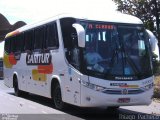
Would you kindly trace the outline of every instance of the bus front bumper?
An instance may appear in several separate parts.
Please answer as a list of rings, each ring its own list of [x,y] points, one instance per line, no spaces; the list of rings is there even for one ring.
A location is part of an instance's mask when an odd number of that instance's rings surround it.
[[[123,95],[108,94],[93,90],[88,88],[84,86],[81,86],[81,106],[84,107],[101,107],[118,106],[124,106],[141,105],[149,105],[152,101],[153,92],[153,88],[149,89],[149,90],[139,94]]]

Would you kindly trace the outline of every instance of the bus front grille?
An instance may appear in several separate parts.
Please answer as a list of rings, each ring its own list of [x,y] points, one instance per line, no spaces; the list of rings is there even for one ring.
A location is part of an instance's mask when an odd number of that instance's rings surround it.
[[[125,95],[126,93],[126,95],[131,94],[139,94],[144,92],[144,90],[140,89],[107,89],[103,91],[103,93],[110,94],[120,95],[121,94]]]

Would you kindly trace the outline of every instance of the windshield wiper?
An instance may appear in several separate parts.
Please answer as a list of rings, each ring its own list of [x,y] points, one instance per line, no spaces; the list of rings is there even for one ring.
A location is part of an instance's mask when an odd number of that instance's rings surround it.
[[[133,61],[128,54],[129,53],[124,52],[126,53],[124,53],[126,57],[125,58],[128,62],[136,75],[139,75],[141,73]]]
[[[137,74],[139,76],[141,73],[134,62],[133,61],[126,51],[124,47],[124,44],[122,44],[123,48],[122,46],[123,51],[126,61],[128,61],[129,64],[133,70],[136,76]]]
[[[109,66],[110,69],[107,70],[106,75],[110,74],[112,70],[116,60],[117,58],[117,62],[118,64],[119,56],[119,52],[122,52],[120,51],[121,49],[119,45],[119,43],[117,43],[118,41],[116,39],[116,48],[115,49],[112,56],[110,61]],[[119,46],[119,47],[118,48],[118,46]]]
[[[106,75],[110,74],[117,59],[117,63],[119,60],[119,55],[121,55],[121,59],[123,59],[122,62],[123,66],[122,64],[123,68],[123,72],[125,67],[126,62],[125,63],[123,62],[124,60],[127,61],[129,65],[130,65],[132,69],[135,74],[135,75],[139,76],[141,73],[134,62],[133,61],[125,50],[123,44],[120,44],[122,45],[118,47],[118,45],[115,46],[117,46],[116,49],[115,49],[110,62],[109,67],[110,68],[106,73]]]

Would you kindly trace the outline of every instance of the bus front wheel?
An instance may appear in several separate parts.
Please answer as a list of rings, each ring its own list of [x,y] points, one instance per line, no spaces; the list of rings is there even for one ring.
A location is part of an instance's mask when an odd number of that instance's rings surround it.
[[[21,96],[21,91],[19,89],[18,85],[18,81],[17,77],[14,77],[14,82],[13,87],[14,85],[14,91],[16,96]]]
[[[61,89],[60,90],[60,85],[57,83],[55,86],[53,94],[53,100],[55,107],[56,108],[60,110],[64,109],[65,108],[65,104],[62,100]]]

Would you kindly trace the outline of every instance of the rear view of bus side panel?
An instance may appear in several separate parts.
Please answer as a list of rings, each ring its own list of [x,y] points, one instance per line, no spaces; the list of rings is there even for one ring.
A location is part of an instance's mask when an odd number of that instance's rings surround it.
[[[10,46],[10,40],[6,39],[5,40],[5,45],[4,50],[3,63],[4,69],[3,67],[4,77],[4,81],[5,85],[9,87],[13,87],[12,76],[11,77],[12,71],[11,69],[12,65],[10,62],[10,58],[12,57],[9,56]]]

